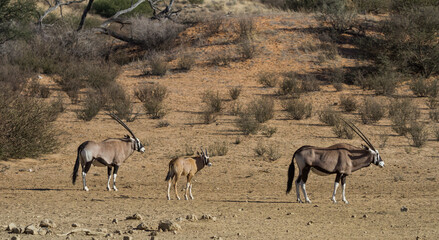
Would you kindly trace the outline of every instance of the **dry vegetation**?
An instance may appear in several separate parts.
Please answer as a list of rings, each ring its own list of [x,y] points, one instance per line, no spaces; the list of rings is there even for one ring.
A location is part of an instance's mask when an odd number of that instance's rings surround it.
[[[72,31],[77,21],[62,19],[56,14],[51,16],[43,29],[34,29],[30,24],[17,21],[7,26],[0,22],[0,29],[8,29],[9,39],[0,38],[0,178],[2,184],[0,205],[5,206],[0,217],[0,226],[14,222],[23,226],[51,217],[58,224],[49,237],[71,231],[72,222],[91,229],[105,228],[111,240],[130,235],[135,239],[157,235],[165,239],[238,239],[243,237],[252,239],[331,238],[379,238],[393,239],[408,238],[434,239],[439,236],[436,225],[439,169],[436,150],[439,144],[438,65],[439,50],[437,46],[438,6],[428,1],[348,1],[356,4],[324,8],[320,1],[249,1],[191,0],[174,21],[154,21],[143,15],[127,17],[131,24],[122,26],[119,32],[132,34],[132,44],[92,33],[93,23],[80,32]],[[354,121],[378,149],[387,166],[383,170],[371,166],[348,177],[347,194],[351,204],[331,204],[330,199],[334,178],[311,175],[307,187],[314,201],[312,205],[295,205],[295,197],[284,193],[288,166],[295,150],[303,145],[328,146],[342,141],[359,147],[363,142],[341,121],[340,117]],[[82,193],[79,186],[72,186],[69,180],[78,145],[87,140],[99,141],[112,137],[122,137],[126,132],[107,116],[110,111],[127,121],[148,150],[143,156],[135,152],[118,173],[119,192],[105,192],[106,169],[94,168],[88,176],[91,192]],[[164,180],[170,158],[193,155],[200,146],[208,147],[213,166],[197,174],[196,200],[190,202],[166,201]],[[157,232],[158,221],[178,219],[183,229],[174,232]],[[143,220],[124,220],[134,213],[142,213]],[[146,231],[135,227],[141,223],[155,225]],[[27,30],[15,35],[14,23]],[[7,231],[0,231],[0,238],[12,237]],[[84,232],[77,232],[74,238],[86,238]],[[198,221],[193,215],[207,216]],[[75,12],[75,8],[66,8],[68,12]]]

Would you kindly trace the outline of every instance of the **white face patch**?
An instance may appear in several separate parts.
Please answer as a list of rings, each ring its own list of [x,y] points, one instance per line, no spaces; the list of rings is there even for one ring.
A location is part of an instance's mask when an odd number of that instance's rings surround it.
[[[381,161],[377,164],[381,167],[384,167],[385,164],[384,161]]]

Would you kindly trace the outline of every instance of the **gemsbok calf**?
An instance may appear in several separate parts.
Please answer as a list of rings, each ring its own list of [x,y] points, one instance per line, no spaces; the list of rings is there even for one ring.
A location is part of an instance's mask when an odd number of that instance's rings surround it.
[[[188,200],[188,190],[191,199],[194,199],[192,192],[192,185],[191,181],[194,175],[199,171],[205,167],[206,165],[210,167],[212,164],[210,163],[207,149],[203,151],[203,148],[201,148],[201,153],[197,152],[197,157],[185,158],[181,157],[173,159],[169,163],[169,169],[165,180],[168,181],[167,198],[170,201],[170,196],[171,180],[174,185],[175,194],[177,199],[180,200],[177,190],[177,183],[180,176],[187,176],[187,182],[185,192],[185,200]]]
[[[364,148],[360,148],[347,144],[342,143],[333,145],[327,148],[310,146],[302,146],[295,152],[288,170],[287,193],[291,192],[295,169],[294,160],[295,158],[299,169],[299,175],[296,181],[296,187],[297,201],[301,203],[299,186],[301,187],[306,203],[312,203],[308,197],[305,186],[310,170],[320,175],[336,174],[332,199],[335,204],[336,202],[335,196],[340,180],[342,185],[342,198],[343,202],[348,203],[345,195],[346,177],[356,171],[362,168],[367,167],[372,163],[380,167],[384,167],[384,162],[381,158],[378,152],[363,133],[353,124],[345,121],[348,126],[353,129],[368,146],[364,146]]]
[[[108,176],[107,185],[107,190],[111,191],[110,185],[111,173],[113,167],[113,187],[114,191],[117,191],[116,184],[116,179],[118,170],[121,164],[135,151],[143,153],[145,152],[145,148],[140,141],[133,133],[126,124],[121,121],[116,115],[110,113],[110,116],[125,128],[132,136],[131,138],[127,135],[123,138],[113,138],[107,139],[101,142],[87,141],[80,145],[77,150],[77,156],[72,175],[72,183],[75,184],[80,163],[82,167],[82,172],[83,188],[86,192],[90,190],[86,185],[86,175],[92,164],[101,167],[107,167]]]

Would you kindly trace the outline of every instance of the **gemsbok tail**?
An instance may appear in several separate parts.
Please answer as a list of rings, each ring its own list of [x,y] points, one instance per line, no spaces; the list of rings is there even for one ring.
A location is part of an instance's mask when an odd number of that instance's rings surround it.
[[[291,191],[292,187],[293,179],[294,181],[295,167],[294,161],[295,155],[297,153],[294,153],[293,157],[288,170],[288,176],[287,187],[286,194],[287,194]]]
[[[173,164],[171,163],[173,163],[172,161],[169,165],[169,169],[167,175],[165,179],[165,181],[169,181],[174,175]]]
[[[87,140],[86,142],[82,143],[78,148],[77,152],[77,156],[75,164],[73,169],[72,178],[72,184],[74,185],[76,183],[76,179],[78,175],[77,174],[79,167],[80,163],[79,159],[81,151],[83,150],[88,142]]]

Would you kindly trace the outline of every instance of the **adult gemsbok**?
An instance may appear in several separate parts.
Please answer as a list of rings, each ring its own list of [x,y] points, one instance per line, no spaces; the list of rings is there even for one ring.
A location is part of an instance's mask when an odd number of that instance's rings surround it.
[[[310,170],[320,175],[336,174],[334,189],[332,197],[332,201],[336,203],[335,195],[341,179],[342,189],[342,198],[343,202],[348,203],[345,196],[346,178],[349,175],[353,172],[365,167],[368,167],[371,163],[384,168],[384,162],[377,151],[365,135],[353,124],[343,120],[368,146],[364,146],[364,148],[359,148],[345,143],[336,144],[326,148],[310,146],[302,146],[294,153],[288,172],[287,190],[286,191],[287,195],[291,190],[295,169],[294,160],[295,158],[299,169],[299,175],[296,181],[296,187],[297,201],[301,203],[299,186],[302,188],[303,194],[307,203],[311,203],[311,202],[307,195],[305,185]]]
[[[77,156],[72,175],[72,183],[75,184],[80,163],[82,167],[83,190],[88,191],[90,190],[86,185],[86,175],[92,164],[101,167],[107,167],[108,176],[107,185],[107,190],[111,191],[110,185],[111,173],[113,167],[113,187],[114,191],[117,191],[116,182],[117,173],[120,166],[134,151],[144,153],[145,149],[138,138],[136,138],[132,131],[128,127],[125,123],[124,123],[114,114],[110,114],[110,116],[125,128],[133,137],[127,135],[123,138],[110,138],[100,142],[88,141],[84,142],[78,147]]]
[[[185,200],[188,200],[188,190],[191,199],[194,199],[192,192],[192,185],[191,181],[194,175],[199,171],[206,166],[211,166],[207,149],[205,151],[201,146],[201,153],[197,152],[197,157],[185,158],[180,157],[172,159],[169,163],[169,169],[165,181],[168,181],[167,198],[170,201],[170,194],[171,182],[173,182],[175,194],[177,199],[180,200],[177,190],[177,183],[180,176],[187,176],[187,182],[185,192]]]

